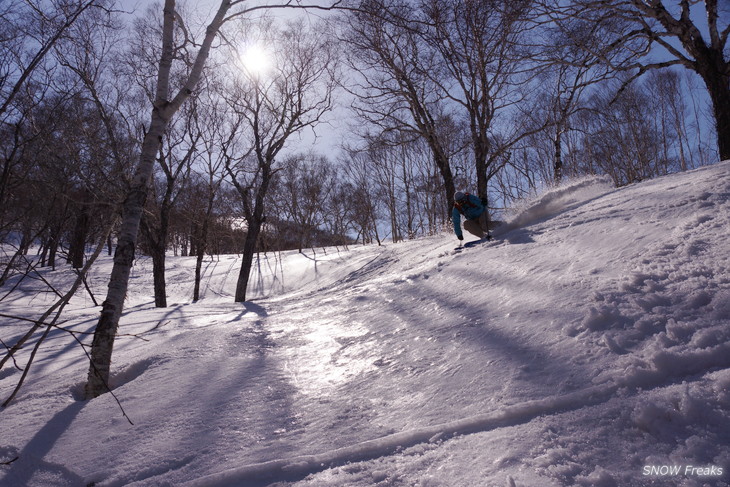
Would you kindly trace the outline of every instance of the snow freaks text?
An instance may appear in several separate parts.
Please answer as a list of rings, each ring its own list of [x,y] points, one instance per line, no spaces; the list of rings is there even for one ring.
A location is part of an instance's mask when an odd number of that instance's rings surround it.
[[[642,475],[647,476],[677,476],[681,475],[689,477],[719,477],[723,475],[724,471],[723,467],[713,466],[699,466],[701,467],[690,465],[645,465],[642,471]]]

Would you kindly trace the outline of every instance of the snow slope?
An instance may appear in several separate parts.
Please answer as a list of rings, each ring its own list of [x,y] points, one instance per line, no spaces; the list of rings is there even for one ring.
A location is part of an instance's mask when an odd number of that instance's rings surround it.
[[[0,412],[0,461],[18,460],[0,467],[0,485],[193,486],[598,486],[730,486],[730,211],[730,162],[617,189],[599,178],[578,181],[550,191],[523,206],[489,243],[455,252],[456,239],[450,234],[398,244],[267,256],[261,260],[251,303],[233,304],[237,259],[231,255],[207,262],[202,301],[190,304],[192,259],[169,257],[170,308],[153,308],[149,260],[139,259],[120,334],[115,350],[115,392],[134,425],[127,423],[110,394],[87,402],[76,400],[86,372],[86,357],[65,332],[55,332],[40,354],[27,383],[12,406]],[[31,292],[39,283],[28,281],[0,305],[1,314],[39,314],[53,299]],[[87,295],[78,294],[63,326],[90,331],[98,313]],[[0,398],[8,395],[21,373],[9,367],[0,372]],[[25,324],[4,320],[0,337],[6,344],[26,330]],[[102,296],[110,262],[106,259],[91,280],[95,294]],[[43,273],[60,288],[69,285],[67,270]]]

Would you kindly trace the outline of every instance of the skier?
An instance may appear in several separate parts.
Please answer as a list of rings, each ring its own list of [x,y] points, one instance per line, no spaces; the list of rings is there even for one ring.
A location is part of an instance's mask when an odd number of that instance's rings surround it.
[[[460,241],[463,240],[463,234],[461,230],[461,216],[463,215],[465,219],[464,224],[464,229],[481,239],[485,238],[490,239],[488,228],[488,214],[482,200],[477,196],[459,191],[454,194],[454,206],[452,212],[452,219],[456,236]]]

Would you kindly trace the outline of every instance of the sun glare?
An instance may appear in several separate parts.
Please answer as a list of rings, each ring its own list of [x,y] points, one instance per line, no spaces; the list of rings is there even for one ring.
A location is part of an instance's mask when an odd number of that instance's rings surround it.
[[[252,45],[245,50],[241,55],[240,59],[244,69],[254,76],[263,76],[269,71],[272,65],[272,58],[270,53],[266,49],[259,45]]]

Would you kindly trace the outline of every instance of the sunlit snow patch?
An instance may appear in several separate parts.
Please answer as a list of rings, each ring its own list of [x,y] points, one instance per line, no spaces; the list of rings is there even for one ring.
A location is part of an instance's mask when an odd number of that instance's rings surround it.
[[[307,344],[299,344],[285,350],[286,370],[291,374],[294,385],[306,394],[327,395],[350,378],[373,368],[373,358],[368,355],[368,347],[362,338],[368,333],[368,329],[359,323],[347,323],[348,326],[332,321],[309,323],[309,332],[304,334],[302,339],[307,340]]]

